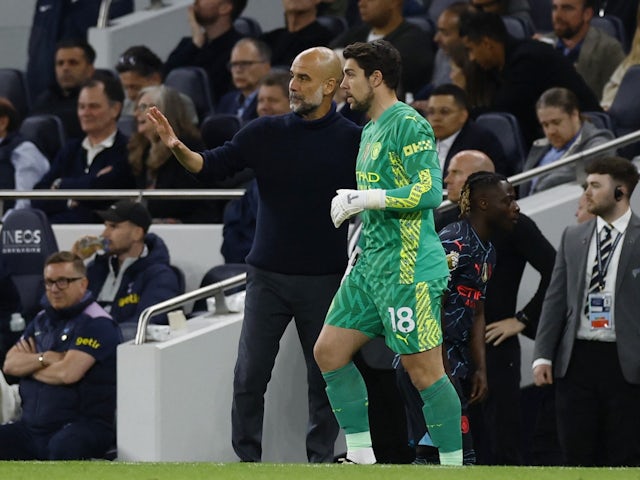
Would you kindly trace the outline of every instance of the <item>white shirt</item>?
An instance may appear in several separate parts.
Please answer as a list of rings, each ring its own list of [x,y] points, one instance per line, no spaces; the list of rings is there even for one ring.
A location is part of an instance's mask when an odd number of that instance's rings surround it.
[[[583,287],[581,309],[582,309],[580,321],[576,335],[577,339],[594,340],[612,342],[616,342],[615,331],[615,288],[618,266],[624,238],[632,213],[630,207],[625,213],[611,224],[613,226],[612,235],[612,242],[615,242],[617,235],[622,235],[615,250],[611,254],[611,260],[605,278],[605,290],[612,293],[613,301],[611,312],[611,322],[612,328],[608,330],[603,329],[591,331],[587,315],[584,312],[584,306],[587,301],[587,294],[592,274],[593,266],[596,256],[596,235],[600,235],[602,229],[607,223],[600,217],[596,217],[596,228],[592,236],[587,256],[585,283]],[[539,358],[533,361],[532,369],[539,365],[552,365],[551,359]]]
[[[446,176],[446,172],[444,171],[444,167],[449,150],[459,134],[461,130],[457,131],[448,137],[444,139],[436,141],[436,149],[437,151],[441,169],[444,176]]]
[[[583,287],[583,309],[577,333],[575,338],[586,340],[594,340],[610,342],[616,342],[615,329],[615,289],[619,260],[624,240],[624,235],[631,217],[631,208],[610,225],[613,227],[611,240],[613,244],[619,236],[621,236],[615,248],[610,255],[611,259],[605,277],[605,286],[604,290],[611,293],[613,301],[611,312],[611,329],[604,329],[592,330],[587,316],[584,312],[584,305],[586,305],[589,286],[591,279],[593,267],[596,258],[597,248],[596,235],[601,235],[602,230],[607,223],[600,217],[596,217],[596,229],[591,239],[587,257],[585,283]]]
[[[87,152],[87,165],[85,169],[85,173],[88,173],[91,165],[93,161],[98,154],[104,150],[113,146],[117,132],[117,128],[114,132],[102,141],[95,145],[92,145],[87,136],[82,140],[82,146]]]

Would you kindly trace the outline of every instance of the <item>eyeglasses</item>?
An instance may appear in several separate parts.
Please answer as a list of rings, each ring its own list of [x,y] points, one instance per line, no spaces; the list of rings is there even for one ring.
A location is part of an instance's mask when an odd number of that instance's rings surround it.
[[[156,105],[153,104],[140,103],[136,105],[134,109],[135,112],[143,112],[152,107]]]
[[[265,61],[261,60],[257,60],[253,61],[243,61],[229,62],[226,67],[230,70],[235,69],[233,68],[240,69],[244,69],[252,66],[256,64],[265,63]]]
[[[72,278],[62,277],[55,280],[47,279],[44,280],[46,290],[50,290],[55,285],[59,290],[63,290],[69,287],[70,283],[85,278],[82,276],[80,277],[76,277]]]
[[[477,3],[472,1],[472,6],[479,10],[484,11],[485,8],[501,3],[501,0],[490,0],[483,3]]]

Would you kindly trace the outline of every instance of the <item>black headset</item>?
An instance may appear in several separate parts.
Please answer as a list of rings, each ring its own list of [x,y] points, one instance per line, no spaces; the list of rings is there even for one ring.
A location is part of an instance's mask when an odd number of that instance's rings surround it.
[[[621,186],[616,186],[614,190],[614,197],[616,201],[620,201],[623,198],[624,194],[623,190],[619,187]]]

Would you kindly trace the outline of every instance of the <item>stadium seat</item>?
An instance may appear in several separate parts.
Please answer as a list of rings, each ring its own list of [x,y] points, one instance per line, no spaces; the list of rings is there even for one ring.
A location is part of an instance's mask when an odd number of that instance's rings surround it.
[[[616,136],[621,136],[640,129],[640,95],[638,95],[638,85],[640,85],[640,65],[629,67],[621,82],[618,91],[608,112],[609,115],[613,121]],[[620,149],[619,153],[630,158],[640,154],[640,143],[634,144]]]
[[[248,266],[245,264],[224,264],[213,267],[207,271],[202,280],[199,288],[210,285],[246,272],[248,271]],[[206,299],[201,299],[194,302],[193,313],[207,311]],[[225,293],[227,296],[245,289],[245,285],[243,285],[227,290]]]
[[[234,20],[234,27],[241,35],[257,38],[262,34],[262,29],[258,21],[250,17],[240,16]]]
[[[627,44],[626,37],[626,32],[623,24],[620,18],[613,15],[608,14],[601,17],[599,16],[594,16],[591,21],[591,25],[599,28],[618,40],[624,48]]]
[[[26,117],[20,127],[20,133],[28,140],[34,143],[38,148],[51,162],[66,142],[66,136],[62,122],[56,115],[48,114],[39,114]]]
[[[0,96],[8,98],[12,103],[21,118],[26,118],[31,107],[31,101],[27,87],[24,73],[20,70],[8,68],[0,68]]]
[[[131,136],[131,134],[135,132],[137,126],[135,117],[132,115],[121,115],[118,120],[117,123],[118,128],[121,132],[127,136]]]
[[[433,25],[437,25],[438,18],[443,11],[450,5],[460,0],[432,0],[429,6],[428,13],[428,17]]]
[[[594,124],[598,128],[610,130],[611,132],[615,133],[615,128],[612,120],[610,116],[607,112],[593,111],[585,111],[587,112],[582,112],[584,117],[585,117]]]
[[[199,118],[203,118],[213,113],[213,97],[207,72],[199,67],[190,66],[176,68],[170,71],[165,78],[165,85],[172,87],[181,92],[189,96],[192,100]]]
[[[479,115],[475,121],[480,125],[492,131],[502,144],[507,160],[513,168],[514,172],[521,172],[524,164],[526,150],[522,133],[518,122],[516,118],[513,114],[505,112],[490,112]]]
[[[513,37],[519,39],[525,39],[531,36],[531,35],[525,22],[521,19],[517,17],[511,16],[502,16],[503,23],[504,23],[508,33]]]
[[[236,115],[230,114],[214,114],[205,118],[202,123],[200,128],[202,137],[206,147],[210,149],[220,146],[232,138],[235,134],[242,126],[242,122]]]
[[[337,37],[348,29],[348,25],[346,20],[344,17],[333,15],[321,15],[317,17],[317,21],[323,26],[329,30],[330,30],[334,38]]]
[[[405,20],[409,23],[419,27],[422,30],[427,33],[432,37],[435,35],[435,29],[434,25],[430,20],[430,19],[425,16],[419,15],[415,15],[413,16],[406,16]]]
[[[16,287],[20,296],[23,316],[28,323],[40,309],[40,300],[45,291],[43,277],[44,264],[47,257],[58,250],[57,241],[46,215],[41,210],[29,208],[10,211],[6,216],[3,223],[0,243],[5,264]]]
[[[529,0],[530,8],[530,12],[535,28],[537,32],[544,33],[553,31],[552,20],[552,5],[550,0]]]

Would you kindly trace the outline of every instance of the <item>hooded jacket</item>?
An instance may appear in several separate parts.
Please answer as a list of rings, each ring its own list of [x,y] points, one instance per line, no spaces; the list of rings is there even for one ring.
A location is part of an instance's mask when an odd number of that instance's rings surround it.
[[[110,314],[119,324],[126,322],[137,322],[139,317],[143,310],[150,306],[178,295],[182,293],[178,276],[170,265],[170,258],[168,250],[163,240],[153,233],[149,233],[144,237],[148,252],[146,256],[140,257],[125,270],[121,283],[111,307]],[[117,262],[117,258],[107,252],[96,255],[87,268],[87,274],[90,290],[98,297],[110,271],[109,262]],[[155,323],[168,323],[165,315],[152,318]]]

